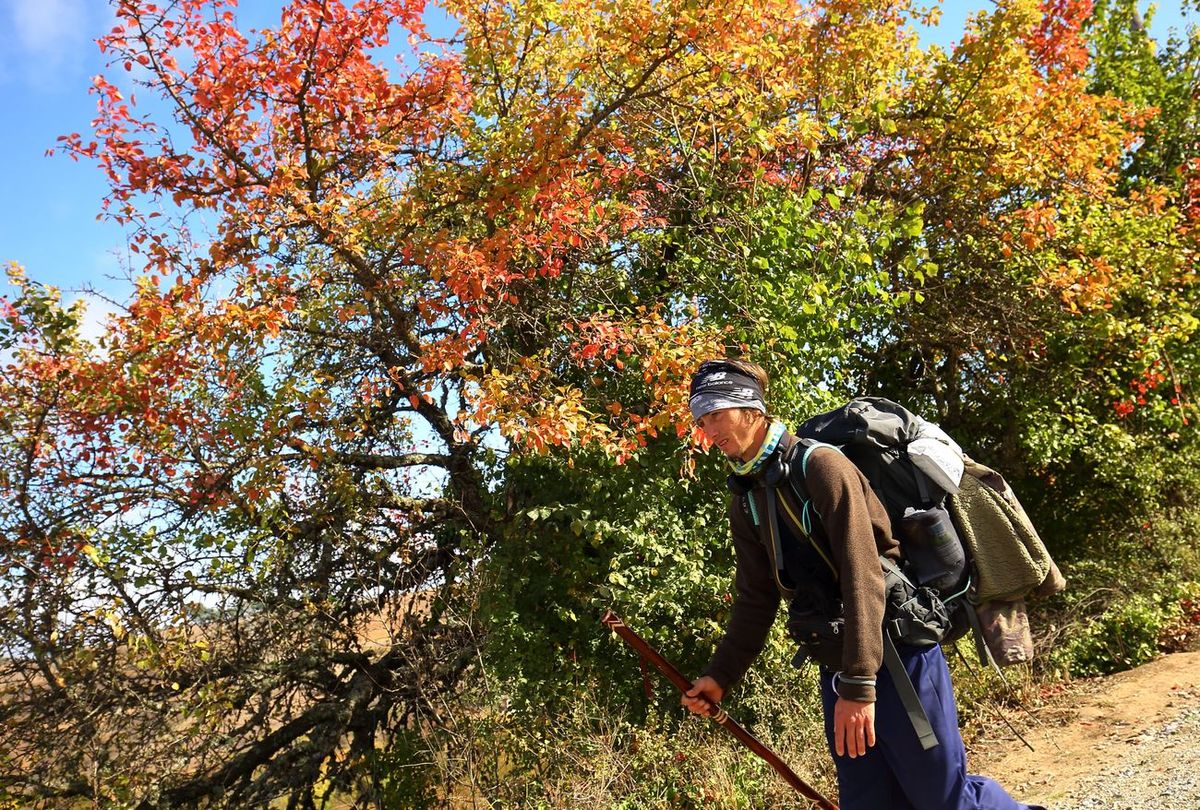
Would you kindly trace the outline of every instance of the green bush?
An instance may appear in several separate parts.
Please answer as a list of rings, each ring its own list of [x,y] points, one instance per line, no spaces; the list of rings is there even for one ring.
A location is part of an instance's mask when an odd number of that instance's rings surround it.
[[[1087,619],[1063,646],[1053,652],[1052,660],[1071,675],[1083,677],[1109,674],[1135,667],[1152,659],[1158,654],[1158,640],[1173,613],[1167,600],[1160,596],[1143,594],[1115,595],[1109,608],[1097,616]]]

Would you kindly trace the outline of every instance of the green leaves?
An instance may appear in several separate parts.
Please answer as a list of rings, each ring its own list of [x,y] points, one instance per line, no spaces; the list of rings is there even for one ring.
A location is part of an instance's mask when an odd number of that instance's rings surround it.
[[[78,342],[80,325],[87,305],[81,297],[68,308],[63,308],[61,290],[29,279],[23,268],[12,262],[6,267],[9,285],[17,290],[17,296],[11,300],[0,298],[0,351],[16,351],[33,349],[43,351],[51,355],[70,352]]]
[[[174,139],[100,77],[96,141],[69,135],[66,149],[101,161],[146,272],[98,353],[79,338],[82,312],[14,269],[15,296],[0,312],[0,347],[15,352],[1,389],[0,512],[7,576],[5,682],[45,684],[1,732],[22,767],[60,792],[76,788],[85,750],[132,752],[88,783],[158,791],[159,802],[316,803],[315,785],[367,785],[364,762],[398,718],[493,723],[522,710],[538,733],[513,742],[535,775],[555,717],[585,691],[624,706],[636,663],[616,657],[594,618],[614,606],[695,671],[706,659],[728,607],[731,570],[720,459],[694,456],[686,407],[686,377],[702,356],[744,352],[771,370],[773,410],[792,422],[855,394],[886,394],[936,419],[1015,482],[1050,540],[1081,556],[1098,535],[1136,544],[1146,517],[1197,502],[1197,233],[1181,206],[1181,149],[1195,139],[1195,49],[1177,42],[1156,56],[1118,20],[1132,1],[1100,2],[1091,31],[1092,72],[1080,73],[1081,2],[1044,16],[1036,0],[1012,0],[975,17],[953,53],[920,50],[906,2],[602,3],[450,3],[463,27],[461,54],[423,39],[416,2],[288,3],[276,32],[238,32],[230,0],[172,4],[124,2],[104,44],[117,64],[141,64],[190,137]],[[156,194],[214,222],[214,243],[195,248],[185,227],[136,206]],[[420,57],[400,76],[377,59],[397,26],[410,29]],[[519,699],[487,705],[457,702],[474,667]],[[272,749],[275,706],[304,731]],[[215,798],[213,772],[247,775]],[[423,803],[439,793],[421,778],[405,790]],[[97,732],[97,705],[121,721]],[[402,733],[397,750],[427,753]]]

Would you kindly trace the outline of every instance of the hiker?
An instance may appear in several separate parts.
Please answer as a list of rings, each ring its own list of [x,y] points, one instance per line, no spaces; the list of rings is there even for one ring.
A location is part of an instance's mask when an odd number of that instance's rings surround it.
[[[768,414],[765,398],[767,375],[759,365],[740,360],[713,360],[702,364],[692,376],[689,406],[696,424],[729,461],[733,497],[728,514],[736,556],[735,598],[729,625],[707,668],[681,700],[694,713],[703,714],[739,681],[763,647],[783,594],[788,594],[789,630],[802,652],[819,662],[826,737],[835,762],[842,810],[1014,810],[1028,807],[1015,801],[995,781],[968,773],[946,661],[938,643],[915,646],[900,642],[892,645],[928,719],[929,739],[918,737],[910,706],[885,665],[885,568],[900,562],[900,544],[893,538],[889,516],[857,467],[833,447],[819,444],[806,453],[803,480],[810,503],[807,512],[792,488],[779,482],[788,475],[785,459],[796,463],[796,438]]]

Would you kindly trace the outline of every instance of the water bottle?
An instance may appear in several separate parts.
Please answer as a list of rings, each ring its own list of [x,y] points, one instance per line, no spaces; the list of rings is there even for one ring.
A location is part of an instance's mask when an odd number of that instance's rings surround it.
[[[961,541],[946,509],[940,505],[926,509],[907,508],[899,524],[903,552],[908,564],[909,575],[916,580],[917,584],[936,589],[944,595],[950,595],[961,583],[966,570],[966,558]]]

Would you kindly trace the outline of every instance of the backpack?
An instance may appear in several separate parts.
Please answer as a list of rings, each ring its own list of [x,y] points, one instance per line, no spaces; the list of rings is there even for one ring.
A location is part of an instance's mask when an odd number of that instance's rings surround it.
[[[963,636],[965,619],[953,606],[965,598],[971,579],[966,551],[947,505],[947,497],[958,493],[966,462],[960,446],[941,429],[888,399],[878,398],[858,398],[835,410],[809,418],[796,429],[797,438],[837,448],[861,471],[887,511],[904,559],[903,572],[918,585],[936,589],[953,616],[960,616],[952,638]],[[808,455],[815,446],[808,442],[800,463],[791,465],[791,474],[804,477]]]
[[[1060,591],[1066,584],[1013,491],[999,473],[967,457],[956,442],[939,427],[886,398],[855,398],[842,407],[809,418],[795,432],[806,446],[804,459],[790,471],[803,477],[809,447],[815,442],[836,446],[862,472],[887,511],[904,559],[903,571],[919,585],[935,588],[954,614],[954,605],[968,600],[974,604],[1019,601],[1031,592],[1044,596]]]
[[[1030,591],[1053,592],[1065,584],[1019,503],[1000,475],[966,457],[957,443],[940,428],[888,399],[863,397],[804,421],[795,432],[799,440],[782,465],[782,475],[768,476],[768,487],[780,486],[785,478],[809,514],[804,480],[808,458],[815,448],[829,445],[843,453],[861,471],[887,511],[903,557],[902,568],[881,557],[891,604],[894,593],[904,594],[917,609],[902,620],[917,628],[918,643],[950,643],[971,632],[980,662],[1000,672],[999,665],[1028,660],[1033,651],[1021,598]],[[884,633],[885,660],[924,748],[938,743],[899,661],[891,636],[914,644],[913,634],[898,626]],[[978,590],[982,572],[984,582],[1004,583],[1012,602]],[[921,616],[932,616],[933,637],[927,631]],[[1023,634],[1011,631],[1023,621]]]
[[[917,506],[924,508],[940,503],[945,496],[957,492],[964,470],[964,455],[958,444],[936,425],[925,420],[892,401],[883,398],[863,397],[852,400],[842,407],[812,417],[801,424],[796,431],[797,436],[836,446],[859,467],[883,502],[894,522],[902,517],[906,508]]]

